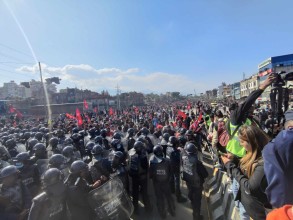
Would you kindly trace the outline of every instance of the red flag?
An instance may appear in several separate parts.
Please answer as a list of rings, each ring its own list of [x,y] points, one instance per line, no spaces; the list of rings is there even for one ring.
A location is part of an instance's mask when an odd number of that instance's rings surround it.
[[[111,106],[109,110],[109,114],[111,117],[114,113],[113,109],[112,108]]]
[[[202,116],[202,112],[200,112],[200,114],[197,120],[199,124],[200,120],[201,121],[203,114]]]
[[[74,116],[68,113],[66,113],[66,117],[70,119],[76,119]]]
[[[186,114],[179,110],[178,111],[178,115],[182,117],[183,117],[184,120],[187,116],[186,115]]]
[[[187,109],[190,110],[191,108],[191,104],[189,100],[188,103]]]
[[[138,107],[134,106],[135,113],[138,114],[139,112],[139,111]]]
[[[83,104],[85,109],[88,109],[88,104],[86,100],[84,98],[84,103]]]
[[[83,122],[79,109],[77,107],[76,112],[76,117],[78,124],[78,126],[82,126]]]
[[[9,107],[9,112],[11,113],[15,113],[16,111],[16,110],[11,104]]]
[[[20,119],[21,118],[23,117],[22,113],[19,111],[15,109],[16,113],[16,117]]]
[[[95,114],[96,113],[98,112],[98,108],[96,106],[94,109]]]

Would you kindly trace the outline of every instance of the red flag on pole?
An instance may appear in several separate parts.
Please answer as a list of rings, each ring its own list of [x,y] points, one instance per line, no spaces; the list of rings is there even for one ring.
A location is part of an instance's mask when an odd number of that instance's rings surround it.
[[[84,108],[87,109],[88,109],[88,104],[86,100],[84,98],[84,102],[83,105],[84,103]]]
[[[19,111],[15,109],[16,113],[16,117],[20,119],[21,118],[23,117],[22,113]]]
[[[9,107],[9,112],[11,113],[15,113],[16,109],[11,105]]]
[[[184,113],[180,110],[178,110],[178,115],[182,117],[183,117],[184,120],[186,117],[187,117],[185,113]]]
[[[68,113],[66,113],[66,117],[70,119],[76,119],[74,116]]]
[[[188,103],[187,109],[190,110],[191,108],[191,104],[189,100]]]
[[[93,111],[96,113],[98,112],[98,108],[96,106]]]
[[[78,124],[78,126],[82,126],[83,122],[79,109],[77,107],[76,112],[76,117]]]
[[[114,113],[113,109],[112,108],[111,106],[109,110],[109,114],[111,117]]]

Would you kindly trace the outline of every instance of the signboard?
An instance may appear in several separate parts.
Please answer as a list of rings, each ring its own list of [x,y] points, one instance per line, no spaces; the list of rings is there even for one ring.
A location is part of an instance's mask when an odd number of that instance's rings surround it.
[[[271,63],[271,58],[269,58],[263,62],[262,63],[258,65],[258,69],[259,69]]]

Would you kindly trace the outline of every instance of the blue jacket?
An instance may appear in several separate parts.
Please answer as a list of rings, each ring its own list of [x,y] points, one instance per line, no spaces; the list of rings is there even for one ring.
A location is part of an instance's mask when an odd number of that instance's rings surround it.
[[[279,208],[286,204],[293,204],[293,129],[291,128],[280,132],[277,137],[267,144],[262,152],[264,160],[264,169],[268,184],[266,191],[269,200],[273,207]]]

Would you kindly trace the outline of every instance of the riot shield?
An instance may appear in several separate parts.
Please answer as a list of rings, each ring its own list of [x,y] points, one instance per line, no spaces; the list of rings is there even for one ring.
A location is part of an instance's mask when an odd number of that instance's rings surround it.
[[[36,163],[40,176],[42,176],[48,168],[48,166],[49,160],[47,159],[38,159],[36,162]]]
[[[131,201],[124,189],[123,184],[119,178],[115,177],[116,178],[111,179],[107,182],[98,188],[89,192],[88,199],[90,206],[95,213],[98,219],[117,220],[124,219],[128,219],[132,214],[134,209]]]
[[[17,143],[17,147],[16,148],[19,153],[24,152],[26,152],[26,148],[24,144],[20,143]]]

